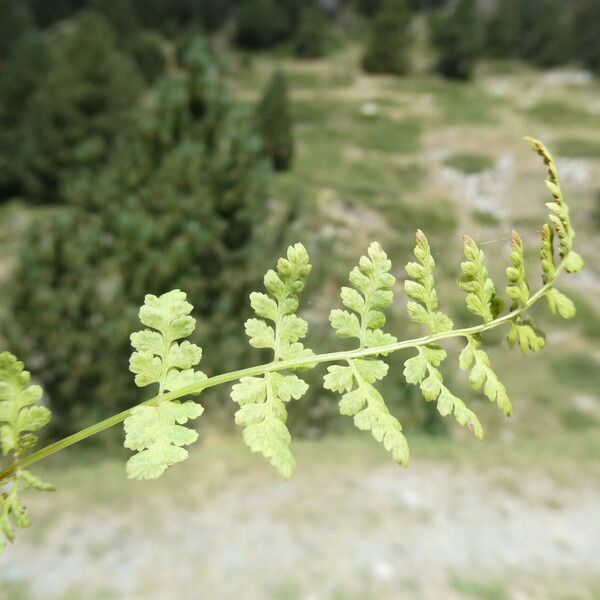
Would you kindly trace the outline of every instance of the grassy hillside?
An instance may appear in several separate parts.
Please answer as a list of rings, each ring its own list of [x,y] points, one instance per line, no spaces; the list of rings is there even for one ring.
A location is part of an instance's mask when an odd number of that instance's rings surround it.
[[[295,194],[306,216],[297,233],[300,239],[308,232],[324,241],[338,257],[329,279],[342,278],[371,239],[380,239],[388,251],[400,279],[414,242],[414,230],[420,226],[430,238],[437,262],[441,304],[459,323],[473,322],[464,308],[464,297],[455,284],[462,252],[462,233],[469,233],[485,250],[498,288],[505,287],[505,268],[509,260],[511,229],[516,229],[524,239],[530,263],[529,280],[533,288],[541,282],[537,260],[540,227],[546,218],[545,172],[522,138],[527,134],[542,139],[557,157],[564,189],[569,199],[578,236],[576,242],[587,263],[584,273],[562,283],[576,301],[579,314],[571,323],[549,317],[544,307],[536,307],[536,318],[550,334],[546,349],[538,356],[522,359],[519,354],[506,351],[502,333],[494,333],[489,340],[497,347],[490,353],[515,400],[515,422],[500,426],[505,435],[547,435],[551,432],[597,426],[600,421],[600,355],[597,344],[600,330],[600,313],[592,300],[600,290],[600,246],[597,215],[600,193],[600,162],[597,157],[600,140],[600,83],[582,72],[566,70],[538,72],[516,64],[484,64],[472,83],[452,83],[427,74],[407,77],[366,76],[359,71],[360,47],[350,45],[325,60],[306,62],[271,56],[253,56],[249,63],[233,55],[234,75],[232,82],[240,96],[253,102],[275,68],[284,70],[289,80],[296,123],[297,157],[293,172],[278,176],[277,194]],[[309,313],[318,323],[325,322],[327,308],[337,303],[337,290],[326,280]],[[494,409],[465,386],[464,378],[458,375],[452,385],[460,387],[488,423],[500,420]],[[396,303],[396,326],[406,333],[415,332],[404,315],[404,299]],[[327,256],[314,256],[316,265]]]
[[[307,599],[592,600],[599,597],[600,397],[600,246],[598,214],[600,187],[600,83],[575,70],[538,72],[519,65],[483,64],[473,83],[456,84],[426,74],[400,78],[365,76],[359,71],[360,48],[350,43],[325,59],[303,63],[282,55],[228,55],[236,96],[254,105],[275,69],[283,69],[290,83],[297,150],[293,171],[276,175],[273,196],[293,199],[299,216],[287,242],[302,241],[310,247],[316,269],[304,314],[322,351],[334,347],[326,316],[338,302],[338,286],[369,242],[376,238],[386,246],[400,280],[419,226],[429,237],[437,260],[440,304],[460,324],[472,322],[456,283],[462,251],[462,233],[467,232],[485,248],[497,286],[503,290],[513,227],[523,236],[531,263],[529,283],[536,288],[540,279],[536,260],[540,227],[546,216],[544,170],[522,139],[526,134],[541,138],[556,155],[577,230],[577,246],[587,263],[585,271],[561,284],[577,304],[578,315],[571,323],[548,317],[545,307],[536,307],[536,320],[549,332],[547,349],[532,358],[507,349],[502,332],[489,335],[490,355],[513,400],[514,416],[508,423],[491,403],[472,391],[456,365],[458,346],[449,346],[447,372],[453,388],[481,417],[487,439],[480,443],[451,423],[452,438],[424,436],[407,427],[414,462],[408,471],[400,470],[366,434],[297,440],[298,474],[290,483],[279,481],[264,461],[244,448],[239,436],[208,434],[213,427],[201,422],[201,442],[191,450],[192,458],[153,483],[135,484],[124,479],[124,451],[100,459],[98,448],[64,451],[40,470],[59,486],[57,494],[31,498],[34,524],[0,560],[0,599],[182,598]],[[1,279],[8,285],[20,234],[32,210],[14,204],[0,208]],[[405,338],[417,332],[405,315],[405,300],[399,285],[392,321],[395,335]],[[393,391],[408,389],[400,377],[403,356],[390,357],[391,370],[398,373],[388,393],[392,411],[403,411]],[[320,400],[314,410],[336,412],[334,400]],[[229,403],[228,390],[221,388],[222,404]]]

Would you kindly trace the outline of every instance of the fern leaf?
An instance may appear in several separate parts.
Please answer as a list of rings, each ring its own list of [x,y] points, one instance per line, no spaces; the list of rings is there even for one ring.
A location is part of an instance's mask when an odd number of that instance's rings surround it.
[[[553,231],[546,223],[542,229],[542,241],[540,251],[540,257],[542,268],[542,278],[544,285],[555,280],[556,276],[556,271],[554,259]],[[568,297],[553,287],[546,292],[546,297],[549,309],[552,314],[557,314],[566,319],[574,317],[576,313],[575,305]]]
[[[568,205],[565,200],[561,187],[556,164],[551,154],[542,142],[528,136],[526,140],[542,159],[548,170],[548,177],[546,184],[553,197],[552,201],[545,204],[551,210],[549,218],[559,239],[559,251],[560,257],[565,259],[565,269],[569,272],[579,272],[583,266],[583,260],[572,248],[575,233],[570,218]]]
[[[338,337],[357,339],[360,348],[372,348],[396,342],[396,338],[380,329],[387,323],[382,309],[392,304],[395,279],[390,273],[391,263],[379,243],[372,243],[368,249],[368,256],[361,257],[359,265],[352,270],[349,277],[352,287],[343,287],[341,291],[342,304],[352,312],[339,309],[331,310],[330,321]],[[346,365],[331,365],[324,379],[324,388],[343,394],[339,404],[341,414],[354,417],[354,424],[359,429],[367,431],[391,453],[395,461],[404,466],[408,464],[409,450],[400,422],[390,413],[382,396],[374,384],[387,374],[388,366],[383,360],[375,357],[348,360]]]
[[[513,319],[511,323],[510,329],[507,337],[508,343],[511,348],[518,345],[523,353],[536,352],[540,351],[545,345],[545,336],[533,324],[532,319]]]
[[[409,278],[404,281],[405,294],[412,299],[407,306],[409,317],[415,322],[429,325],[431,333],[442,333],[453,329],[453,322],[448,316],[438,310],[438,301],[434,277],[435,262],[431,254],[430,248],[426,236],[419,229],[416,234],[416,245],[413,253],[418,262],[409,262],[406,266],[406,271]]]
[[[501,411],[507,416],[512,416],[512,406],[506,388],[499,380],[491,366],[490,360],[487,354],[481,347],[481,342],[477,336],[467,336],[467,345],[462,351],[459,357],[459,365],[462,370],[470,370],[469,381],[471,385],[475,390],[479,390],[483,388],[484,393],[492,402],[496,402]]]
[[[470,312],[482,318],[484,322],[488,323],[498,316],[503,308],[501,299],[496,295],[496,288],[489,275],[483,251],[477,245],[473,239],[465,234],[464,238],[464,252],[466,261],[461,263],[462,274],[458,281],[459,287],[467,293],[466,298],[467,307]]]
[[[50,421],[51,413],[47,408],[38,404],[42,397],[42,388],[37,385],[30,385],[30,373],[24,369],[23,363],[17,360],[15,356],[8,352],[1,352],[0,357],[0,447],[4,456],[11,454],[16,462],[20,458],[23,452],[36,444],[38,439],[35,433]],[[41,480],[30,472],[23,469],[17,469],[10,479],[10,489],[0,492],[0,530],[9,542],[14,539],[14,527],[24,528],[29,526],[29,514],[21,500],[22,494],[31,489],[48,491],[54,489],[51,485]],[[0,537],[0,553],[4,547],[4,543]]]
[[[530,295],[530,290],[526,278],[524,262],[524,252],[523,243],[517,232],[513,230],[512,234],[511,251],[511,266],[506,269],[508,284],[507,289],[507,293],[513,302],[511,306],[511,310],[526,306]]]
[[[189,401],[181,403],[174,401],[161,401],[155,406],[139,406],[132,409],[131,415],[125,422],[125,429],[126,433],[125,446],[137,452],[128,460],[127,467],[128,477],[139,480],[152,479],[159,477],[168,467],[187,458],[188,452],[182,446],[191,444],[197,440],[198,435],[196,431],[183,426],[188,420],[197,418],[202,414],[203,408],[199,404]]]
[[[555,288],[550,288],[546,294],[546,297],[549,309],[552,314],[558,314],[565,319],[569,319],[574,317],[576,313],[576,309],[573,301],[564,294]]]
[[[130,369],[135,375],[135,383],[140,387],[157,384],[159,395],[202,382],[207,376],[193,368],[201,361],[202,349],[188,340],[178,341],[189,336],[195,329],[195,319],[189,315],[193,307],[186,299],[186,294],[177,289],[159,296],[147,295],[139,313],[140,322],[148,328],[131,334],[131,343],[134,349],[130,361]],[[140,406],[133,409],[124,424],[126,434],[124,446],[137,452],[127,462],[127,473],[129,478],[141,480],[157,478],[170,466],[185,459],[189,455],[182,446],[192,444],[197,438],[197,432],[182,426],[189,420],[202,415],[203,409],[199,404],[189,401],[182,403],[160,399],[155,406]]]
[[[252,347],[272,349],[274,362],[312,356],[312,351],[304,347],[300,341],[306,336],[308,327],[306,322],[295,314],[298,308],[298,295],[304,287],[304,280],[311,270],[307,251],[301,243],[288,247],[287,258],[279,259],[276,271],[269,269],[263,281],[268,294],[255,292],[250,295],[250,303],[258,318],[249,319],[244,326]],[[295,468],[295,461],[291,451],[291,437],[286,425],[287,415],[285,404],[292,399],[296,400],[303,396],[309,386],[298,376],[274,372],[258,377],[245,377],[232,387],[231,398],[240,406],[235,416],[236,423],[243,428],[244,440],[251,450],[263,454],[284,478],[290,478]]]
[[[437,401],[438,412],[443,416],[453,414],[459,423],[466,426],[478,437],[483,437],[483,430],[475,414],[467,408],[463,401],[452,394],[444,384],[442,373],[437,369],[446,357],[446,352],[436,344],[417,347],[417,355],[406,360],[404,364],[404,375],[408,383],[419,385],[425,401]],[[434,273],[435,263],[427,239],[419,229],[416,234],[416,242],[414,253],[417,262],[409,262],[406,267],[408,277],[404,285],[405,292],[412,300],[407,306],[409,317],[415,322],[428,325],[431,333],[441,333],[452,330],[453,326],[451,319],[438,309],[438,301],[435,285]]]

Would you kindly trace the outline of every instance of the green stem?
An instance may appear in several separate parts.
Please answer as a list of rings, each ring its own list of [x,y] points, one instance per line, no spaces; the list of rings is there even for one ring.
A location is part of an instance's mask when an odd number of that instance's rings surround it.
[[[327,353],[283,361],[276,361],[210,377],[199,383],[183,387],[177,390],[156,396],[138,405],[152,406],[160,400],[171,401],[185,396],[198,394],[205,389],[237,380],[243,377],[258,376],[272,372],[314,366],[323,363],[342,361],[393,352],[404,349],[426,345],[454,337],[467,337],[493,329],[520,315],[547,293],[553,286],[558,276],[564,269],[566,257],[556,267],[555,276],[530,297],[527,303],[492,321],[478,325],[420,337],[372,348],[361,348],[353,350]],[[130,408],[99,422],[76,433],[55,442],[15,462],[0,472],[0,483],[9,478],[19,469],[25,468],[47,457],[124,421],[132,413]]]

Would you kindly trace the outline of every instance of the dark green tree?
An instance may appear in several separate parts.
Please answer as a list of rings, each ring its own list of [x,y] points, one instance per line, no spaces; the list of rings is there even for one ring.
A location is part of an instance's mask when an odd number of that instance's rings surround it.
[[[121,39],[131,36],[139,27],[139,21],[131,0],[93,0],[89,3],[93,10],[103,15],[111,24],[114,29],[118,32]]]
[[[32,22],[26,7],[11,0],[0,0],[0,61],[7,57],[19,36],[26,30],[32,27]]]
[[[383,0],[355,0],[356,6],[359,12],[363,15],[370,17],[374,16],[380,9],[383,3]]]
[[[579,61],[597,75],[600,76],[600,15],[598,2],[595,0],[581,0],[574,6],[575,10],[571,31],[571,38],[573,42],[573,50],[574,58]]]
[[[521,31],[518,47],[519,57],[538,66],[547,67],[555,66],[569,61],[571,41],[569,39],[570,12],[562,0],[537,0],[533,2],[526,0],[518,0],[518,12]]]
[[[42,28],[46,28],[56,22],[70,17],[86,5],[86,0],[27,0],[26,3],[37,25]]]
[[[251,49],[263,49],[271,47],[280,42],[288,36],[292,27],[289,16],[281,5],[275,0],[248,0],[240,7],[237,18],[235,37],[236,43],[241,47]]]
[[[152,83],[156,79],[164,73],[166,65],[165,55],[162,46],[162,40],[160,36],[152,32],[142,31],[128,38],[124,48],[135,62],[140,72],[148,83]]]
[[[27,138],[27,124],[31,114],[28,110],[29,101],[45,78],[53,63],[48,46],[42,34],[37,29],[31,29],[22,34],[16,41],[0,72],[0,198],[4,199],[21,194],[24,188],[29,187],[29,178],[35,176],[31,174],[30,147],[35,145],[35,140]]]
[[[522,33],[519,8],[519,4],[520,0],[498,0],[495,9],[486,23],[485,46],[486,53],[491,56],[501,58],[509,58],[517,56]]]
[[[230,9],[230,3],[225,0],[199,0],[199,5],[198,7],[200,23],[207,32],[212,32],[220,30],[225,23],[229,15]]]
[[[432,40],[438,52],[437,71],[442,75],[449,78],[465,80],[470,78],[481,51],[480,17],[478,13],[476,0],[459,0],[457,4],[448,11],[434,16],[432,20]]]
[[[323,12],[313,7],[310,7],[303,10],[298,28],[294,40],[294,52],[297,57],[310,59],[323,57],[326,54],[328,41],[328,29],[329,25],[326,17]]]
[[[406,0],[385,0],[381,8],[373,19],[369,40],[362,64],[365,71],[371,73],[385,73],[401,75],[406,73],[409,69],[409,63],[408,54],[412,40],[409,30],[411,13]]]
[[[276,72],[269,83],[257,108],[256,118],[259,131],[263,140],[265,152],[270,158],[275,169],[281,171],[289,169],[292,161],[294,148],[292,127],[286,81],[282,72]]]
[[[203,341],[210,340],[212,350],[203,363],[209,369],[227,370],[243,363],[247,348],[240,326],[248,309],[248,292],[256,286],[273,236],[266,233],[266,166],[257,134],[252,133],[250,116],[232,102],[220,82],[202,44],[195,44],[187,53],[178,75],[159,80],[140,115],[139,127],[116,144],[104,167],[84,169],[65,186],[69,204],[34,221],[25,238],[10,303],[10,322],[3,324],[11,346],[34,364],[58,418],[57,427],[67,432],[114,410],[131,406],[139,397],[126,366],[131,351],[128,335],[137,328],[137,313],[146,293],[159,294],[174,288],[186,289],[200,319],[198,331]]]
[[[51,65],[32,94],[25,99],[15,137],[17,145],[0,147],[0,170],[18,171],[17,193],[38,202],[55,202],[60,200],[60,188],[63,177],[72,169],[104,158],[109,143],[116,135],[126,130],[131,121],[128,114],[143,89],[143,81],[133,61],[117,48],[117,36],[108,22],[96,13],[81,13],[77,20],[57,38],[51,48]],[[6,178],[0,173],[0,180]]]

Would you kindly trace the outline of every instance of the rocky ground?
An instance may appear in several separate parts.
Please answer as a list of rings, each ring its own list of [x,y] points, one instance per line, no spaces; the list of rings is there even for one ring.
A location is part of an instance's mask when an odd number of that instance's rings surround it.
[[[547,469],[533,461],[493,459],[494,449],[481,461],[466,452],[449,460],[417,458],[407,471],[394,466],[366,440],[353,438],[301,443],[299,450],[299,473],[289,482],[280,481],[258,458],[246,453],[237,440],[208,441],[189,463],[180,466],[161,481],[145,485],[124,481],[121,462],[108,461],[87,471],[83,464],[51,470],[62,491],[32,500],[33,524],[0,559],[0,597],[10,599],[219,599],[462,599],[594,599],[600,596],[600,479],[597,472],[578,467]]]

